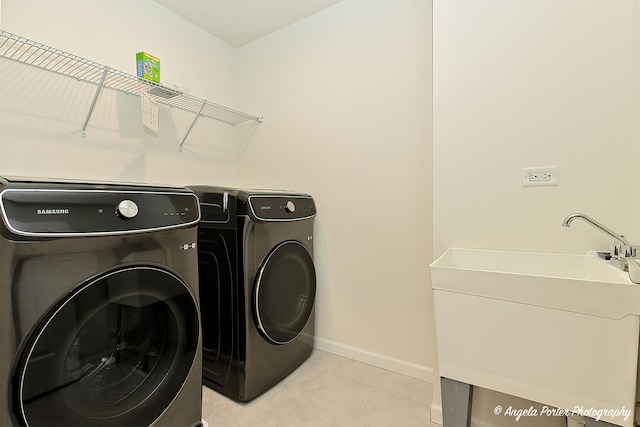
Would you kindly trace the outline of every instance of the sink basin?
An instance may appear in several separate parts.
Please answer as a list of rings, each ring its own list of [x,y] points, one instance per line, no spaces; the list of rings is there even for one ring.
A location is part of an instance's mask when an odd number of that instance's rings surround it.
[[[430,265],[433,288],[501,299],[521,303],[572,311],[615,319],[619,319],[631,314],[640,315],[640,286],[631,282],[627,274],[611,265],[595,252],[581,255],[451,248]]]
[[[451,248],[430,265],[434,297],[439,366],[441,376],[569,410],[579,407],[599,409],[603,411],[626,408],[634,412],[638,358],[640,299],[640,286],[631,282],[627,274],[611,265],[595,252],[581,255]],[[603,414],[602,420],[621,426],[633,426],[633,416]]]

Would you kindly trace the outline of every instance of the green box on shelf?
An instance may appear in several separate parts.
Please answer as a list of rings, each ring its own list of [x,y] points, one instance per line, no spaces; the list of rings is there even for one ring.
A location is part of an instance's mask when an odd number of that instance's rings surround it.
[[[160,59],[146,52],[136,52],[137,72],[137,77],[156,83],[160,83]]]

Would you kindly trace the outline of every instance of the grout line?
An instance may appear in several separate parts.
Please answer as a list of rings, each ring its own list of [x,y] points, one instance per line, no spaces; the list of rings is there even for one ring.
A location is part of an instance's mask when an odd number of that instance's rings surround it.
[[[283,415],[282,419],[278,420],[278,421],[274,427],[278,427],[282,425],[289,419],[294,410],[300,406],[303,402],[303,401],[296,397],[292,397],[292,399],[297,401],[297,403],[289,410],[284,414]]]

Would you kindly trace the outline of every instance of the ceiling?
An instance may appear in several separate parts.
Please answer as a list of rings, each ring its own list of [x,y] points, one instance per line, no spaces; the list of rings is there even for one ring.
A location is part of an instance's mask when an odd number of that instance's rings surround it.
[[[311,15],[321,10],[338,3],[343,0],[197,0],[153,0],[198,26],[234,47],[238,47],[257,39]]]

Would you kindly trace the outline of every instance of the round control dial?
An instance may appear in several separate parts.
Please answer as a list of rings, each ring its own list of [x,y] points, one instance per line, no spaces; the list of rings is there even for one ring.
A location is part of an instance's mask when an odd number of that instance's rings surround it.
[[[285,208],[286,212],[291,213],[293,213],[294,212],[296,208],[295,204],[291,201],[288,201],[285,206]]]
[[[122,217],[126,219],[130,219],[135,217],[138,213],[139,209],[136,203],[130,200],[126,199],[121,201],[118,205],[116,209],[117,214]]]

